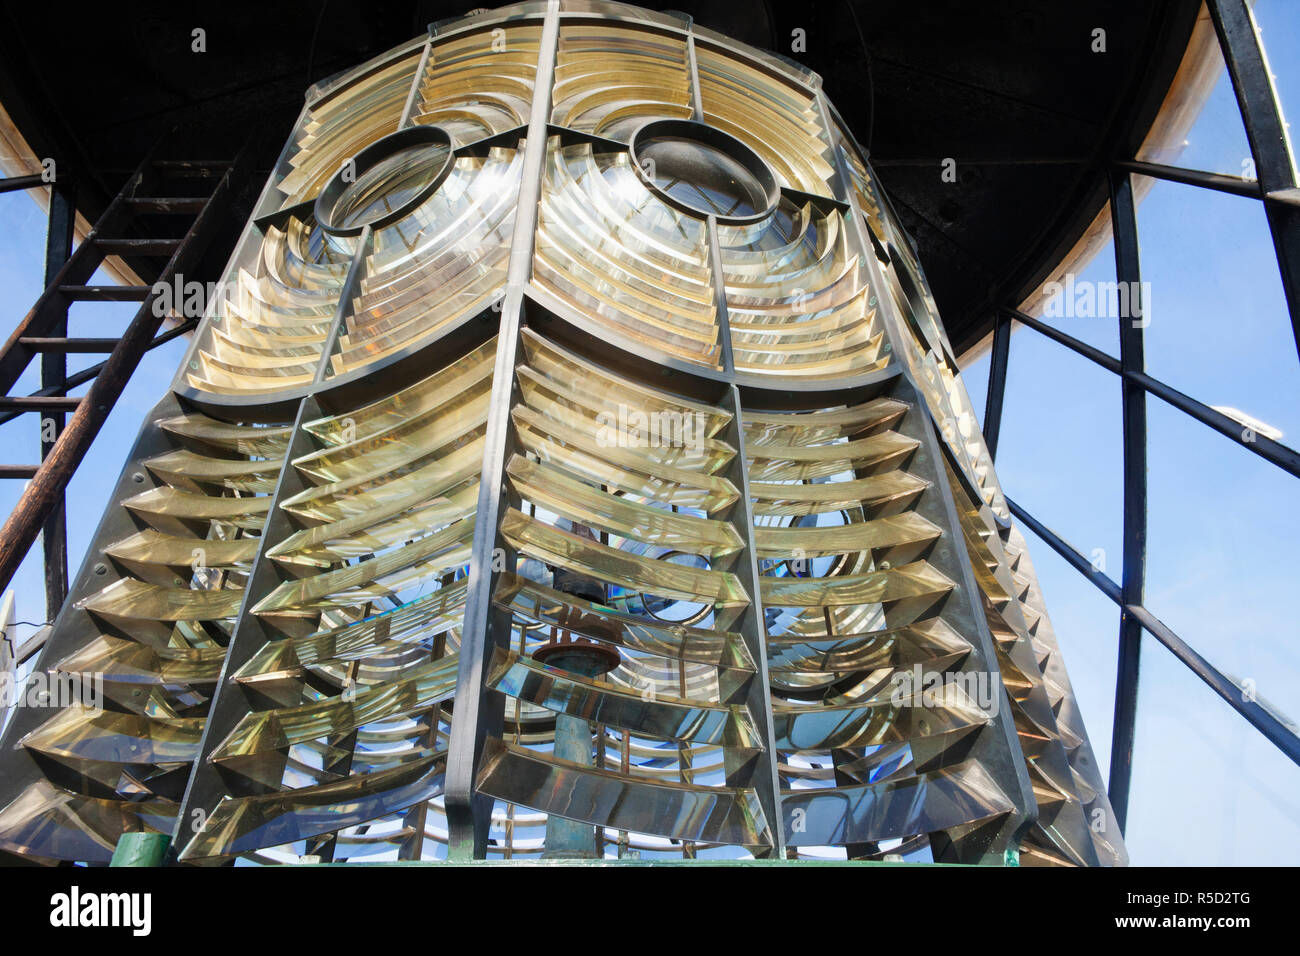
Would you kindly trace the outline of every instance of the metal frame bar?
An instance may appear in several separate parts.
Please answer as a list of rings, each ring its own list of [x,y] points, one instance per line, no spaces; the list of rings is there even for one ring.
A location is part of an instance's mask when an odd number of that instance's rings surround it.
[[[326,381],[333,356],[338,347],[342,331],[347,321],[354,313],[354,303],[366,257],[371,251],[373,233],[370,225],[365,225],[356,239],[356,248],[344,280],[339,290],[339,299],[331,323],[330,330],[322,346],[321,355],[313,376],[313,387],[319,387]]]
[[[1126,377],[1128,373],[1144,373],[1144,326],[1136,211],[1131,174],[1114,171],[1110,178],[1112,228],[1118,281],[1129,289],[1129,307],[1119,317],[1120,364],[1125,377],[1121,378],[1123,449],[1123,564],[1121,586],[1124,608],[1144,603],[1147,523],[1147,456],[1146,391]],[[1131,776],[1140,665],[1141,625],[1126,609],[1121,612],[1110,773],[1108,781],[1109,797],[1122,832],[1125,828]]]
[[[1149,393],[1238,443],[1242,447],[1295,476],[1300,478],[1300,453],[1288,446],[1253,431],[1234,419],[1196,400],[1146,373],[1133,370],[1124,371],[1118,360],[1027,314],[1014,310],[1006,310],[1005,314],[1016,322],[1030,327],[1108,370],[1143,388]]]
[[[317,449],[302,423],[329,413],[313,394],[294,403],[296,411],[290,443],[280,477],[269,504],[269,515],[230,640],[221,675],[213,695],[198,757],[191,771],[178,819],[176,851],[192,838],[225,792],[226,777],[208,762],[208,756],[250,708],[248,694],[241,685],[228,679],[243,664],[273,635],[275,627],[260,620],[250,609],[282,579],[273,562],[263,556],[265,549],[294,530],[291,520],[278,505],[280,501],[303,490],[308,484],[292,465],[292,459]],[[350,312],[350,294],[345,291],[335,312],[330,340],[334,340]],[[356,266],[366,248],[364,229],[345,287],[356,277]],[[309,840],[309,850],[318,845],[327,848],[333,846],[328,836]],[[410,839],[422,843],[422,826]],[[319,370],[323,373],[329,351],[324,353]],[[436,735],[436,709],[430,735]],[[182,839],[180,830],[189,827]],[[323,853],[330,856],[332,848]]]
[[[1120,358],[1116,358],[1014,308],[1002,308],[995,331],[986,420],[1001,411],[1006,369],[998,367],[997,334],[1003,320],[1024,324],[1120,377],[1123,397],[1124,499],[1124,576],[1119,584],[1093,567],[1082,554],[1008,498],[1012,513],[1120,607],[1121,619],[1109,790],[1116,817],[1124,829],[1130,792],[1142,630],[1146,630],[1296,764],[1300,764],[1300,737],[1275,714],[1249,699],[1237,683],[1215,668],[1144,606],[1142,597],[1146,557],[1146,395],[1153,395],[1294,476],[1300,477],[1300,452],[1254,432],[1237,421],[1148,375],[1144,369],[1141,325],[1120,316]],[[1300,350],[1300,207],[1295,163],[1266,58],[1251,11],[1245,0],[1206,0],[1230,76],[1256,166],[1258,181],[1126,159],[1114,161],[1110,173],[1111,215],[1118,281],[1131,283],[1129,300],[1139,297],[1137,314],[1141,316],[1140,258],[1132,177],[1140,175],[1259,200],[1264,204],[1295,338]],[[1000,419],[991,428],[995,442]]]
[[[913,457],[913,470],[932,472],[933,484],[918,503],[916,512],[943,527],[954,529],[956,540],[947,535],[936,544],[929,559],[935,567],[960,585],[952,597],[954,617],[960,621],[960,632],[971,635],[972,650],[965,666],[998,675],[997,652],[980,599],[981,591],[966,556],[952,487],[945,477],[945,450],[923,396],[906,362],[897,356],[898,380],[890,394],[914,406],[914,412],[905,415],[898,432],[921,441]],[[1037,819],[1038,808],[1008,705],[1000,706],[989,727],[979,735],[970,755],[981,760],[1014,803],[1016,811],[1007,815],[998,832],[987,835],[985,844],[933,846],[936,861],[1002,864],[1004,849],[1015,848]],[[864,215],[858,205],[844,151],[832,144],[834,171],[832,187],[836,198],[847,204],[850,240],[863,262],[890,342],[902,343],[909,334],[886,287]],[[823,90],[817,89],[818,115],[829,138],[834,128]],[[918,758],[929,748],[925,741],[912,742]]]
[[[398,131],[412,125],[412,113],[419,95],[432,50],[433,35],[431,30],[424,42],[423,49],[414,74],[411,86],[398,123]]]
[[[1196,186],[1248,198],[1262,199],[1263,195],[1259,182],[1240,177],[1132,160],[1113,163],[1113,168],[1121,171],[1177,183]]]
[[[915,513],[941,527],[954,530],[937,541],[927,559],[932,566],[959,585],[949,599],[953,610],[944,612],[959,633],[968,636],[972,649],[961,666],[967,671],[988,671],[996,688],[1003,689],[997,650],[981,600],[982,591],[974,573],[961,528],[954,491],[945,474],[945,463],[951,460],[922,392],[905,373],[889,395],[914,407],[896,428],[899,434],[921,441],[907,470],[927,477],[933,482],[915,506]],[[1002,699],[990,724],[979,733],[969,754],[986,768],[1016,806],[984,847],[933,846],[935,862],[1002,864],[1004,849],[1015,849],[1038,818],[1038,807],[1008,699]],[[937,755],[943,748],[930,739],[911,740],[913,755],[920,763]],[[951,470],[960,476],[960,467]]]
[[[1125,613],[1130,616],[1185,664],[1213,690],[1294,762],[1300,765],[1300,738],[1273,713],[1247,697],[1242,687],[1211,664],[1144,606],[1124,604],[1121,587],[1108,576],[1094,568],[1087,557],[1009,498],[1008,505],[1015,517],[1089,580]]]
[[[1009,354],[1011,322],[1005,314],[999,313],[994,316],[994,330],[983,429],[983,434],[990,458],[995,461],[1000,434]]]
[[[47,620],[54,620],[67,595],[68,585],[66,494],[61,491],[55,498],[45,519],[42,531]],[[74,192],[70,185],[63,183],[51,184],[44,278],[47,289],[71,256],[76,214]],[[67,351],[51,350],[41,353],[41,390],[66,391],[67,371]],[[60,410],[51,410],[40,417],[40,444],[42,461],[50,455],[66,424],[66,413]],[[60,314],[49,331],[51,336],[67,338],[69,301],[63,299],[58,309]],[[54,426],[47,430],[47,421]]]
[[[551,80],[558,52],[559,17],[557,5],[551,4],[544,24],[533,111],[530,117],[521,189],[499,335],[494,389],[489,412],[488,441],[482,474],[462,642],[457,704],[454,710],[448,760],[446,806],[449,829],[448,856],[457,860],[484,856],[493,801],[475,792],[478,765],[486,737],[502,731],[505,699],[484,685],[493,646],[508,646],[511,617],[491,604],[497,574],[488,564],[494,553],[506,557],[498,566],[513,567],[516,555],[497,531],[502,510],[512,495],[504,479],[504,466],[514,441],[509,415],[518,395],[514,373],[525,310],[552,313],[552,304],[530,286],[537,217],[549,128]],[[761,671],[752,683],[748,705],[768,744],[756,768],[747,768],[772,832],[774,855],[784,855],[784,843],[762,628],[763,617],[747,494],[726,517],[751,545],[741,552],[736,571],[753,599],[738,628]],[[723,369],[712,374],[705,368],[677,368],[678,372],[711,392],[717,391],[734,416],[727,438],[739,449],[729,477],[741,488],[746,479],[740,402],[731,350],[716,221],[706,223],[719,321],[719,342]],[[697,110],[699,100],[688,31],[688,69]],[[595,351],[604,350],[599,338],[593,331]]]
[[[1246,0],[1207,0],[1207,5],[1232,82],[1255,164],[1259,188],[1266,200],[1264,205],[1271,232],[1297,347],[1300,352],[1300,208],[1291,202],[1274,200],[1275,196],[1289,193],[1297,188],[1297,172],[1284,121],[1266,58],[1250,8]]]
[[[0,178],[0,193],[43,187],[49,184],[42,173],[4,178]]]
[[[279,507],[280,502],[304,490],[309,484],[292,463],[294,459],[316,450],[316,446],[302,424],[321,416],[322,410],[313,397],[299,403],[280,474],[269,500],[267,516],[247,578],[236,621],[230,635],[218,680],[214,687],[199,746],[182,798],[173,837],[173,851],[178,854],[200,830],[228,789],[229,777],[208,759],[250,709],[249,691],[232,678],[273,635],[274,627],[252,612],[258,601],[280,583],[280,572],[266,552],[295,530],[288,512]]]
[[[1087,557],[1036,519],[1010,498],[1007,498],[1008,507],[1014,516],[1039,537],[1045,541],[1073,567],[1086,577],[1108,597],[1118,605],[1123,604],[1121,589],[1109,576],[1097,569]]]
[[[701,89],[699,79],[698,64],[695,43],[695,35],[692,22],[691,28],[688,29],[686,38],[687,52],[687,64],[692,110],[692,119],[698,122],[704,122],[704,113]]]
[[[706,224],[724,374],[733,378],[721,405],[732,414],[732,420],[719,437],[736,449],[736,454],[723,474],[741,494],[726,518],[744,543],[735,560],[733,570],[750,597],[750,602],[735,625],[755,665],[755,674],[746,696],[746,704],[765,748],[757,757],[752,782],[769,825],[773,845],[769,855],[779,860],[786,856],[786,822],[783,816],[766,641],[765,615],[757,559],[748,470],[748,459],[740,392],[734,381],[735,369],[731,338],[725,275],[716,218],[710,215]],[[695,74],[693,44],[691,48],[691,70]],[[742,785],[733,782],[728,768],[728,785]]]
[[[493,647],[509,645],[510,621],[506,613],[494,608],[492,600],[498,574],[492,567],[494,554],[504,554],[506,569],[514,570],[515,556],[497,530],[507,497],[505,466],[513,437],[510,415],[517,389],[515,374],[526,289],[529,285],[547,145],[553,81],[559,41],[559,3],[549,0],[543,26],[507,275],[507,288],[502,302],[492,394],[490,400],[462,631],[456,701],[453,713],[447,763],[445,801],[448,829],[448,858],[460,860],[485,857],[493,799],[476,791],[475,782],[485,742],[492,730],[500,734],[504,719],[504,695],[485,687]]]
[[[1008,317],[1035,330],[1094,362],[1096,364],[1115,374],[1122,374],[1123,370],[1120,361],[1112,356],[1067,334],[1052,326],[1016,309],[1008,308],[1003,311]]]

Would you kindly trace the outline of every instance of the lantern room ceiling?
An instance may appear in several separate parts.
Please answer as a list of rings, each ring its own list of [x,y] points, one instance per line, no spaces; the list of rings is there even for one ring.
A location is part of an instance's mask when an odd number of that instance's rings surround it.
[[[1018,0],[976,4],[965,0],[799,0],[675,0],[642,6],[685,11],[700,25],[801,62],[822,76],[826,92],[864,147],[918,249],[958,354],[980,341],[989,327],[989,307],[1022,299],[1086,227],[1105,200],[1105,168],[1116,157],[1131,157],[1165,94],[1195,21],[1199,0],[1090,0],[1071,4]],[[309,4],[227,3],[193,6],[131,1],[80,7],[65,20],[40,4],[7,5],[0,14],[0,101],[38,157],[56,156],[61,173],[76,177],[78,206],[91,221],[153,144],[172,128],[165,151],[176,158],[225,159],[252,136],[257,165],[268,172],[302,105],[305,88],[423,32],[428,23],[474,10],[470,3],[325,0]],[[191,50],[194,29],[205,30],[206,53]],[[955,181],[944,180],[944,159],[955,160]],[[1105,52],[1093,52],[1097,29],[1105,31]]]

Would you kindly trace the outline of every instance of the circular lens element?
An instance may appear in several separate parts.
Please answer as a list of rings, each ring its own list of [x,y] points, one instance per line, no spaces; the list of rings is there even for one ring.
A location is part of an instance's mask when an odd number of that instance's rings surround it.
[[[315,203],[315,217],[326,232],[339,236],[356,236],[365,226],[380,227],[396,222],[426,200],[446,178],[454,160],[450,136],[439,127],[424,126],[405,129],[377,141],[347,161],[321,192]]]
[[[697,623],[709,614],[714,608],[710,603],[686,600],[678,600],[642,592],[640,596],[646,613],[653,618],[666,623],[682,625],[689,625]],[[672,551],[659,555],[659,560],[688,567],[706,570],[710,569],[710,562],[703,556],[691,553]]]
[[[666,202],[679,210],[698,216],[714,216],[723,224],[736,225],[754,222],[767,217],[777,205],[779,191],[775,177],[765,162],[747,145],[730,135],[703,123],[687,120],[656,120],[643,125],[632,136],[631,155],[641,180]]]

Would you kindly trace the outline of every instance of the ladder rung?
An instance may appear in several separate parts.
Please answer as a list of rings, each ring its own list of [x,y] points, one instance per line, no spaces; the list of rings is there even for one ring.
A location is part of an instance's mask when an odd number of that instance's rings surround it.
[[[103,360],[89,367],[71,373],[57,390],[52,385],[40,390],[47,395],[59,390],[72,389],[91,381],[101,372],[108,360]],[[149,351],[193,330],[198,324],[197,319],[189,318],[165,332],[156,335],[145,349]],[[0,425],[11,420],[23,411],[21,410],[0,410]],[[37,393],[31,397],[42,397],[41,393]]]
[[[40,467],[36,465],[0,465],[0,479],[28,479],[34,477]]]
[[[98,238],[93,239],[106,255],[120,255],[171,256],[181,245],[181,239],[164,239],[150,238],[146,239],[128,238]]]
[[[198,214],[203,210],[208,201],[208,197],[131,197],[126,200],[127,204],[134,212],[166,215],[189,214]]]
[[[0,192],[5,192],[28,189],[48,185],[44,175],[39,173],[35,174],[15,176],[0,179]]]
[[[74,410],[80,403],[82,398],[66,396],[0,396],[0,410],[28,411],[49,410]]]
[[[77,338],[55,337],[21,337],[18,343],[37,352],[68,353],[103,353],[112,352],[120,340],[115,338]]]
[[[150,295],[151,287],[142,285],[95,285],[91,286],[71,285],[60,285],[58,291],[75,301],[144,301]]]

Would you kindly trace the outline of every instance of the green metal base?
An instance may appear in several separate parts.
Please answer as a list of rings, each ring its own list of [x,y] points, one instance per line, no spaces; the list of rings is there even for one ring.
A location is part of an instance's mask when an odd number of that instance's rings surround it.
[[[122,834],[112,856],[109,867],[154,867],[163,865],[171,840],[170,836],[162,833],[130,832]]]

